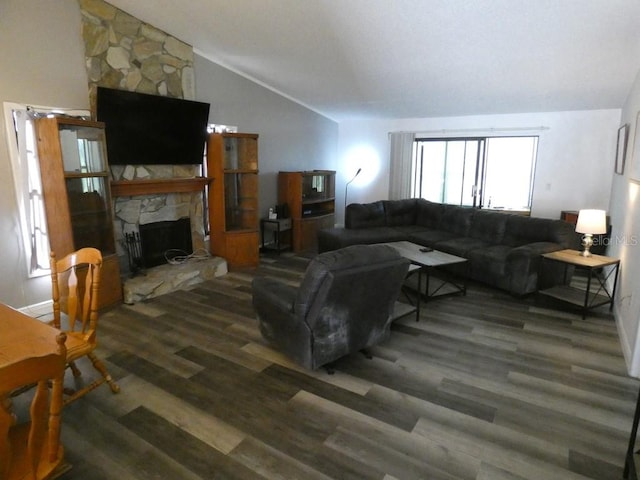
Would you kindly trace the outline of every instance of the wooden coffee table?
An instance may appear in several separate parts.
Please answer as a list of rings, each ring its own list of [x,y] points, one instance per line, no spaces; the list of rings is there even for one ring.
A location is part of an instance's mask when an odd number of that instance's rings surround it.
[[[424,246],[407,241],[400,241],[398,242],[390,242],[385,244],[392,247],[411,262],[412,266],[410,267],[408,277],[415,273],[418,273],[418,278],[416,308],[416,321],[419,321],[420,308],[421,298],[427,301],[440,297],[456,294],[466,295],[466,279],[464,276],[460,278],[455,278],[450,274],[443,275],[438,273],[437,277],[440,283],[434,287],[431,283],[431,278],[434,271],[442,267],[457,264],[467,264],[468,260],[464,258],[437,250],[433,250],[426,252],[421,251]],[[424,291],[422,289],[422,280],[423,272],[426,280]],[[442,293],[444,287],[451,287],[452,285],[453,290]]]

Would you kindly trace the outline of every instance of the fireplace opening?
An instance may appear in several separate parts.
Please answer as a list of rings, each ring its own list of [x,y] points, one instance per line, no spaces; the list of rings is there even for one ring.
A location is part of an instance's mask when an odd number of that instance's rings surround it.
[[[156,266],[165,264],[174,257],[188,255],[193,253],[190,219],[189,217],[184,217],[174,221],[164,221],[145,224],[139,226],[142,260],[145,268],[150,268]]]

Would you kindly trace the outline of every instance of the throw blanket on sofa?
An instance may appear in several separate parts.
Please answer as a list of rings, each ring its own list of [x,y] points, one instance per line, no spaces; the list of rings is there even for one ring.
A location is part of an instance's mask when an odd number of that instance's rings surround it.
[[[577,247],[574,226],[568,222],[436,203],[421,199],[403,199],[360,204],[350,204],[345,211],[345,226],[322,230],[318,234],[319,251],[324,252],[356,244],[368,244],[406,240],[469,259],[468,275],[472,278],[505,290],[515,295],[522,295],[534,292],[540,287],[564,282],[561,270],[544,272],[543,278],[539,278],[540,254],[563,249]]]

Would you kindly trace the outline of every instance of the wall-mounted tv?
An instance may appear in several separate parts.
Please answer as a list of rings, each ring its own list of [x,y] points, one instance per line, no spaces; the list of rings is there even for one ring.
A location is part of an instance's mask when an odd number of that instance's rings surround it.
[[[105,123],[107,151],[109,163],[113,165],[202,164],[207,134],[207,128],[210,104],[205,103],[113,89],[98,86],[97,93],[97,119]]]

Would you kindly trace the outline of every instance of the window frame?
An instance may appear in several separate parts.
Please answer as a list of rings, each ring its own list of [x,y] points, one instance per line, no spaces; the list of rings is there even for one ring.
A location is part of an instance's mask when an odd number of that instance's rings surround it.
[[[33,135],[33,154],[35,161],[33,165],[29,167],[28,152],[21,156],[19,139],[20,133],[14,119],[14,112],[18,111],[35,116],[43,116],[63,113],[70,116],[87,117],[91,114],[86,110],[73,110],[42,106],[34,106],[22,103],[12,102],[3,102],[3,110],[11,170],[18,211],[20,236],[24,254],[25,267],[28,278],[36,278],[50,274],[48,259],[50,250],[48,238],[48,232],[40,174],[35,128],[32,129]],[[39,266],[35,252],[37,248],[33,239],[38,235],[45,235],[46,253],[46,261],[42,260]],[[30,175],[34,184],[35,192],[29,188]]]
[[[465,151],[463,163],[463,169],[466,173],[466,168],[464,164],[467,160],[466,142],[477,142],[475,164],[475,175],[472,194],[473,199],[469,204],[465,204],[464,199],[465,177],[463,172],[460,189],[460,201],[455,205],[464,205],[472,208],[491,209],[498,211],[514,211],[531,212],[533,207],[533,196],[536,166],[539,148],[540,133],[523,133],[515,135],[507,135],[503,134],[491,135],[458,136],[444,137],[427,137],[417,135],[413,142],[413,147],[411,171],[411,193],[413,197],[425,198],[423,191],[423,177],[425,169],[423,156],[419,159],[421,144],[433,142],[445,142],[445,149],[449,147],[449,142],[465,142]],[[490,162],[489,149],[491,139],[505,139],[512,138],[535,139],[532,148],[532,157],[530,165],[527,203],[526,207],[517,208],[511,207],[497,208],[491,207],[490,203],[485,196],[487,183],[487,170]],[[440,196],[440,203],[446,203],[446,187],[443,186]],[[446,166],[442,176],[442,183],[446,184]]]

